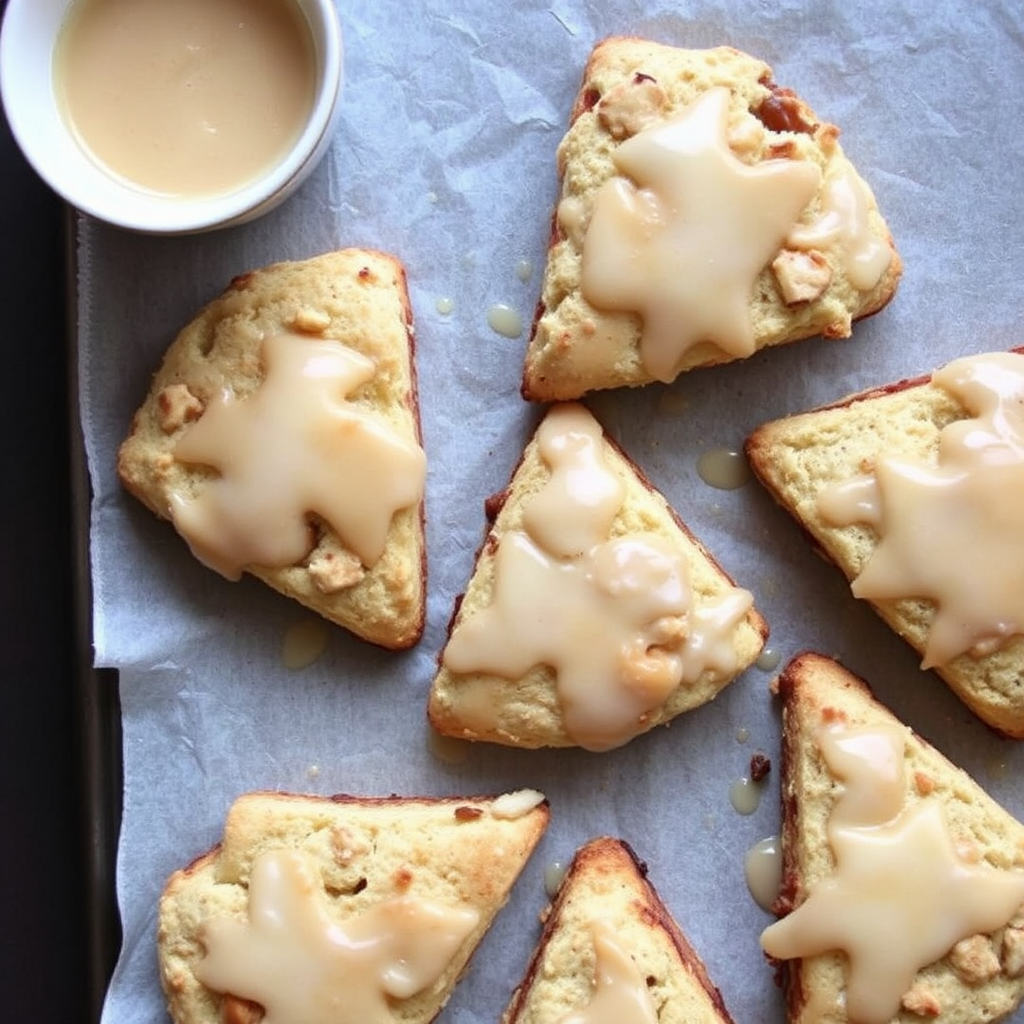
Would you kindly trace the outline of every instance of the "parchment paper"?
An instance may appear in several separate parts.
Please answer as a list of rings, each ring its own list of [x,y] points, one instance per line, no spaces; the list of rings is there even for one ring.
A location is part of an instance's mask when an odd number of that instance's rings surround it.
[[[738,1023],[778,1024],[781,1001],[757,942],[769,918],[748,896],[741,867],[747,847],[777,830],[777,771],[757,812],[742,817],[730,805],[729,789],[758,749],[778,760],[777,716],[768,692],[770,674],[753,668],[704,708],[609,754],[530,752],[479,745],[457,764],[436,758],[427,743],[424,700],[454,598],[464,587],[483,529],[483,499],[503,485],[539,413],[517,394],[525,342],[500,336],[486,326],[491,304],[509,303],[528,325],[536,300],[556,183],[554,158],[589,49],[606,34],[633,34],[685,46],[733,45],[762,57],[825,118],[841,126],[846,150],[874,188],[906,262],[904,282],[893,304],[842,342],[806,341],[726,367],[689,373],[672,386],[596,395],[588,404],[741,584],[753,590],[784,660],[805,647],[839,656],[909,723],[968,770],[1017,816],[1024,816],[1024,749],[984,729],[812,552],[792,524],[754,483],[732,492],[711,489],[696,474],[697,457],[714,446],[737,446],[756,424],[885,381],[924,372],[954,356],[1023,343],[1024,9],[1017,0],[978,2],[632,2],[484,3],[381,0],[341,4],[346,53],[344,112],[331,154],[296,196],[262,220],[238,229],[179,239],[134,236],[80,220],[81,403],[95,498],[92,527],[96,661],[120,669],[125,741],[125,806],[118,872],[125,947],[105,1005],[104,1024],[144,1024],[166,1020],[155,967],[155,903],[167,875],[215,843],[231,799],[254,788],[365,794],[460,794],[535,786],[552,800],[553,825],[442,1018],[460,1024],[497,1021],[537,937],[544,868],[598,833],[622,835],[648,863],[651,878],[707,963]],[[327,653],[304,671],[288,671],[281,662],[282,637],[306,612],[251,580],[231,585],[193,561],[179,537],[118,489],[113,456],[163,351],[180,328],[239,271],[350,244],[376,247],[399,255],[407,266],[416,321],[428,480],[429,618],[425,639],[412,654],[387,654],[332,628]]]

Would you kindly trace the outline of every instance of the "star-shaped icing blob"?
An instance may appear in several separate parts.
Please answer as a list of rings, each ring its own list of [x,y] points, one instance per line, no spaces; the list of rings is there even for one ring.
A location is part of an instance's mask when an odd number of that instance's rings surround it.
[[[803,904],[763,933],[762,946],[769,955],[781,958],[807,957],[831,951],[844,951],[849,959],[846,1003],[852,1024],[889,1024],[919,970],[943,957],[962,938],[993,931],[1005,925],[1024,900],[1024,872],[997,871],[989,866],[966,864],[956,854],[938,801],[923,801],[909,807],[892,822],[874,827],[830,829],[829,841],[836,859],[836,873],[815,885]]]
[[[842,525],[860,521],[872,525],[879,535],[878,543],[852,587],[855,596],[871,599],[925,598],[937,605],[925,652],[924,666],[942,665],[967,650],[984,653],[1024,630],[1024,474],[1024,356],[1014,353],[995,353],[953,361],[933,375],[933,382],[959,399],[971,415],[947,426],[941,431],[937,464],[910,461],[882,452],[876,459],[873,473],[824,492],[818,506],[827,520]]]
[[[250,880],[248,920],[215,917],[205,922],[202,939],[207,951],[195,970],[200,981],[209,988],[260,1004],[264,1009],[263,1024],[393,1024],[395,1017],[388,999],[408,999],[437,980],[480,919],[473,908],[452,908],[407,896],[387,901],[341,923],[332,919],[326,908],[322,886],[308,858],[294,849],[266,852],[255,860]]]
[[[613,178],[600,189],[583,243],[581,284],[584,297],[594,308],[637,313],[643,321],[640,349],[643,365],[654,378],[668,382],[678,374],[685,351],[700,342],[712,342],[733,357],[750,356],[756,344],[749,309],[754,281],[778,249],[819,187],[822,171],[805,160],[777,159],[746,165],[733,154],[727,142],[730,91],[722,86],[706,91],[677,117],[643,130],[617,148],[612,158],[621,176]]]
[[[663,638],[657,635],[658,624],[686,616],[692,602],[688,576],[679,552],[657,535],[634,536],[600,544],[582,559],[564,561],[546,554],[526,533],[514,532],[506,536],[497,550],[493,602],[455,628],[445,652],[445,664],[455,672],[487,672],[516,680],[541,663],[554,667],[567,734],[583,747],[601,751],[624,743],[641,729],[642,715],[659,706],[679,683],[683,671],[677,651],[685,640],[685,629]],[[603,560],[609,570],[616,561],[634,578],[615,591],[602,586],[595,560]]]
[[[173,521],[200,560],[233,580],[248,566],[287,566],[303,560],[313,544],[308,515],[313,512],[327,521],[365,566],[372,566],[381,556],[394,512],[415,504],[422,495],[425,476],[424,451],[347,398],[375,375],[374,365],[367,357],[335,341],[284,333],[268,336],[263,343],[264,380],[254,392],[239,400],[228,390],[209,403],[200,419],[185,432],[174,453],[178,460],[210,466],[220,474],[197,488],[196,495],[175,494],[171,510]]]

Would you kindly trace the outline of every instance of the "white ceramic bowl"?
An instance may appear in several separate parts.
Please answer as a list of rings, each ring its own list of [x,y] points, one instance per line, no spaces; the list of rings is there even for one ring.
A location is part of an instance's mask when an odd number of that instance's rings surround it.
[[[308,121],[292,149],[261,176],[233,192],[202,198],[166,197],[137,190],[104,171],[79,145],[60,111],[54,87],[52,64],[54,48],[71,0],[9,0],[0,33],[0,95],[14,138],[37,173],[66,201],[85,213],[124,229],[157,234],[181,234],[205,231],[248,221],[272,209],[292,193],[310,173],[329,147],[338,112],[342,78],[342,45],[340,28],[333,0],[293,0],[304,13],[312,33],[317,64],[315,100]]]

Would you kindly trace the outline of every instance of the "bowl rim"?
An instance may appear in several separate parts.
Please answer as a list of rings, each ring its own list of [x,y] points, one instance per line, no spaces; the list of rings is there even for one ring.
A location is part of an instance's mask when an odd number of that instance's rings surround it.
[[[292,147],[265,173],[236,189],[211,196],[180,198],[145,192],[117,179],[84,150],[63,118],[54,89],[52,63],[55,41],[73,0],[8,0],[0,30],[0,97],[12,136],[34,171],[71,206],[88,215],[120,228],[151,234],[189,234],[242,223],[269,211],[294,191],[323,155],[338,113],[343,73],[342,29],[333,0],[294,0],[310,27],[317,63],[315,100],[306,123]],[[40,49],[45,49],[45,61],[39,58]]]

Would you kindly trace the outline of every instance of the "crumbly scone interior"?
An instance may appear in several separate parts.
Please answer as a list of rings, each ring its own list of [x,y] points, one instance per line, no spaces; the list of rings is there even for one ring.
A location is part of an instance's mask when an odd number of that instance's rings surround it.
[[[424,1024],[438,1013],[547,826],[548,809],[540,794],[524,791],[495,798],[439,799],[308,797],[274,793],[250,793],[238,799],[229,812],[221,845],[171,877],[160,901],[158,945],[162,980],[172,1016],[178,1024],[232,1024],[225,1016],[245,993],[223,994],[202,985],[196,974],[206,952],[203,935],[211,920],[247,921],[249,912],[249,888],[252,871],[262,856],[288,850],[305,857],[319,878],[315,897],[326,904],[329,917],[340,924],[353,921],[387,901],[409,897],[446,907],[475,909],[480,918],[436,981],[423,991],[393,1003],[395,1021]]]
[[[787,665],[776,685],[783,699],[782,805],[783,809],[783,884],[776,910],[785,915],[800,907],[817,887],[836,875],[836,860],[828,838],[829,818],[845,788],[823,758],[819,741],[821,729],[838,725],[851,730],[899,727],[906,736],[902,771],[905,782],[905,808],[919,807],[924,800],[941,804],[947,829],[959,856],[969,865],[981,864],[1002,870],[1024,870],[1024,826],[998,805],[967,774],[907,728],[873,698],[865,684],[828,657],[807,652]],[[958,1023],[998,1020],[1014,1011],[1024,997],[1024,905],[992,934],[969,936],[957,942],[946,956],[919,971],[894,1020],[907,1024],[935,1018]],[[843,952],[831,952],[781,962],[791,1024],[849,1024],[843,997],[848,979],[848,959]],[[947,894],[936,892],[936,902]]]
[[[596,307],[583,296],[584,252],[590,218],[602,188],[619,175],[615,162],[618,147],[652,127],[665,123],[710,91],[723,87],[729,90],[727,137],[730,153],[745,167],[756,168],[768,161],[808,165],[820,172],[820,187],[794,223],[794,237],[833,216],[830,188],[844,189],[858,206],[857,241],[831,234],[819,244],[783,245],[756,277],[748,302],[754,349],[816,335],[834,338],[850,336],[852,320],[877,311],[893,296],[902,266],[870,189],[855,171],[838,143],[838,128],[820,120],[801,98],[774,83],[768,64],[733,49],[685,50],[636,39],[610,39],[597,45],[589,60],[569,129],[558,150],[559,202],[553,223],[541,298],[526,358],[523,387],[525,397],[544,401],[576,398],[590,390],[646,384],[657,378],[640,356],[640,338],[645,325],[636,312]],[[700,340],[683,353],[675,373],[735,357],[715,344]],[[885,269],[876,278],[861,279],[850,255],[850,246],[872,245],[887,256]]]
[[[454,672],[445,664],[443,652],[429,697],[429,719],[439,732],[465,739],[480,739],[522,747],[567,746],[576,743],[566,728],[555,669],[544,663],[537,664],[518,680],[482,672]],[[683,552],[692,590],[692,612],[726,600],[736,589],[731,579],[686,528],[665,501],[623,452],[605,436],[601,444],[606,466],[622,484],[623,500],[610,526],[610,538],[626,538],[635,535],[658,535]],[[465,621],[487,609],[494,600],[499,547],[510,536],[523,532],[527,508],[550,483],[553,474],[542,456],[536,435],[528,444],[507,488],[499,497],[497,513],[477,557],[475,568],[453,617],[449,635]],[[644,720],[642,732],[708,701],[757,658],[767,636],[767,625],[752,606],[730,632],[736,669],[729,673],[706,667],[695,680],[687,678]]]
[[[237,404],[256,392],[266,376],[261,347],[266,337],[282,331],[301,338],[332,340],[372,361],[372,375],[347,396],[347,404],[408,443],[420,446],[412,320],[402,266],[391,256],[363,250],[343,250],[300,262],[277,264],[236,278],[227,292],[204,309],[172,344],[119,454],[118,470],[127,488],[158,515],[173,519],[175,496],[193,500],[217,473],[201,463],[186,463],[174,455],[180,441],[226,388]],[[246,569],[277,590],[375,643],[396,648],[411,646],[422,632],[425,594],[425,558],[422,497],[393,514],[382,555],[367,567],[320,515],[307,515],[311,550],[295,564],[274,567],[250,565]]]
[[[794,516],[818,548],[852,580],[860,574],[878,545],[878,533],[868,524],[835,525],[822,515],[818,501],[829,488],[869,472],[882,452],[896,453],[908,463],[937,466],[942,429],[968,418],[969,412],[958,399],[925,377],[855,395],[838,403],[762,425],[748,437],[746,448],[750,467],[780,505]],[[968,652],[933,668],[966,705],[989,724],[1006,735],[1024,737],[1024,686],[1021,682],[1024,636],[1015,636],[982,657]],[[885,622],[923,655],[936,611],[935,602],[921,598],[880,598],[869,601]]]
[[[602,836],[588,842],[578,850],[551,907],[546,914],[544,930],[524,978],[503,1015],[501,1024],[548,1024],[584,1012],[594,995],[596,958],[594,937],[595,924],[607,932],[634,962],[638,978],[645,986],[658,1024],[731,1024],[731,1017],[698,956],[646,877],[645,869],[624,841]]]

